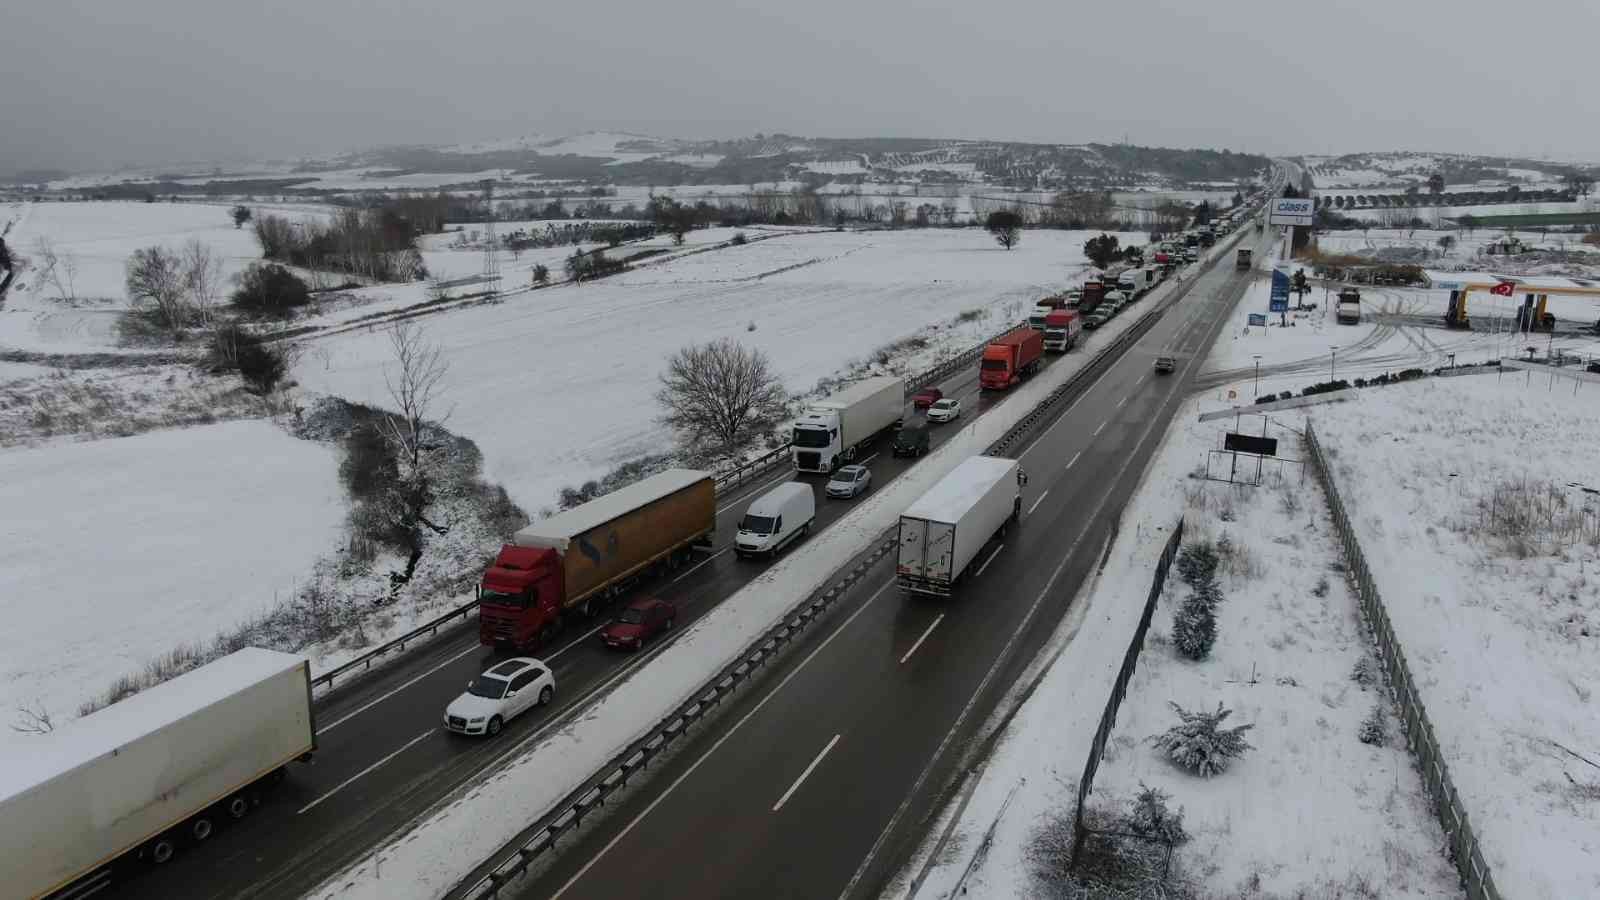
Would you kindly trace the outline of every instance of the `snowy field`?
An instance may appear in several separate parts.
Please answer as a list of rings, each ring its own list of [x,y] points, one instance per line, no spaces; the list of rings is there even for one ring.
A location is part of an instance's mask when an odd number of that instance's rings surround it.
[[[129,306],[124,287],[126,261],[136,250],[158,244],[177,251],[191,240],[202,241],[223,263],[224,293],[232,288],[226,281],[260,258],[260,248],[250,227],[235,229],[226,204],[200,203],[73,202],[12,204],[0,207],[0,224],[13,223],[6,244],[26,262],[0,308],[0,347],[55,353],[94,352],[117,345],[117,319]],[[41,239],[53,245],[59,260],[56,268],[60,284],[42,279]],[[308,205],[254,207],[296,218],[322,214],[326,208]]]
[[[30,449],[0,450],[0,506],[11,513],[0,520],[0,611],[11,624],[0,637],[0,707],[9,723],[18,706],[43,707],[60,723],[75,716],[79,704],[105,690],[116,677],[140,669],[151,658],[185,643],[208,641],[223,628],[256,614],[302,585],[317,557],[340,543],[345,506],[334,448],[290,437],[271,422],[254,420],[158,431],[130,437]]]
[[[1571,754],[1596,760],[1600,726],[1591,698],[1600,685],[1596,638],[1600,633],[1600,512],[1593,451],[1600,443],[1600,386],[1547,376],[1511,374],[1432,380],[1361,392],[1349,402],[1316,408],[1312,419],[1332,458],[1335,474],[1460,793],[1500,889],[1509,897],[1543,900],[1600,896],[1600,822],[1593,799],[1600,794],[1600,771]]]
[[[1171,809],[1183,808],[1190,840],[1178,848],[1174,866],[1203,897],[1458,897],[1449,863],[1435,850],[1441,839],[1402,741],[1371,747],[1357,741],[1357,728],[1379,696],[1349,680],[1364,643],[1354,598],[1330,566],[1336,559],[1330,523],[1315,483],[1287,469],[1283,485],[1240,490],[1194,478],[1225,427],[1196,421],[1197,413],[1216,404],[1197,399],[1182,407],[1123,517],[1103,571],[1081,594],[1034,668],[1049,667],[988,758],[887,897],[947,897],[961,885],[966,895],[1001,898],[1070,896],[1041,874],[1052,862],[1040,836],[1070,820],[1079,778],[1099,719],[1150,585],[1153,569],[1179,512],[1187,516],[1186,541],[1226,534],[1237,548],[1236,572],[1222,571],[1218,637],[1211,658],[1198,664],[1179,657],[1171,640],[1173,602],[1187,589],[1170,586],[1160,602],[1089,803],[1120,814],[1142,782],[1171,794]],[[1176,768],[1144,740],[1175,722],[1168,700],[1192,710],[1223,704],[1234,711],[1227,725],[1254,723],[1246,738],[1257,748],[1209,781]],[[980,841],[993,828],[993,844],[980,853]],[[1330,586],[1322,598],[1314,593],[1325,574]],[[1292,438],[1282,454],[1300,455]],[[1356,892],[1365,883],[1377,893]]]
[[[623,461],[669,449],[672,436],[659,424],[653,395],[667,357],[685,344],[729,337],[768,353],[787,389],[798,395],[898,338],[921,334],[937,352],[956,353],[1024,313],[1024,305],[1081,277],[1083,232],[1029,231],[1017,249],[1007,252],[979,231],[896,232],[795,234],[678,259],[589,284],[561,286],[485,306],[419,319],[428,339],[441,345],[451,366],[441,406],[454,409],[448,426],[477,442],[485,454],[487,475],[531,513],[550,506],[560,488],[598,477]],[[294,374],[308,388],[364,402],[387,402],[382,374],[389,355],[385,333],[360,331],[313,341]],[[927,330],[972,308],[982,310],[962,324]],[[699,239],[720,239],[713,229]]]

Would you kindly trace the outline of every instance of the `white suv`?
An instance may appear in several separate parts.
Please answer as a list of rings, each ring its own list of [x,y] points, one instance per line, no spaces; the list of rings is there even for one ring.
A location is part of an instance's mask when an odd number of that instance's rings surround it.
[[[500,732],[505,722],[535,705],[547,705],[553,697],[555,684],[550,668],[538,659],[520,656],[500,663],[469,682],[467,690],[448,705],[444,716],[445,729],[456,733],[494,736]]]

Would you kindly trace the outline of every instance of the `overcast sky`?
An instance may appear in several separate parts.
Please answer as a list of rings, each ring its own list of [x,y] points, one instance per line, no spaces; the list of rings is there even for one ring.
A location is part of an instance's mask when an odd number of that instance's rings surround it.
[[[39,167],[79,169],[225,158],[283,158],[394,143],[450,143],[608,128],[674,137],[733,137],[773,131],[808,136],[899,136],[1196,146],[1279,153],[1408,149],[1600,158],[1600,93],[1592,89],[1600,3],[1590,0],[1498,4],[1471,0],[1316,0],[1111,0],[1101,3],[1023,0],[920,4],[859,0],[638,0],[621,3],[538,0],[232,0],[53,0],[11,5],[0,25],[0,58],[8,75],[0,90],[0,170]]]

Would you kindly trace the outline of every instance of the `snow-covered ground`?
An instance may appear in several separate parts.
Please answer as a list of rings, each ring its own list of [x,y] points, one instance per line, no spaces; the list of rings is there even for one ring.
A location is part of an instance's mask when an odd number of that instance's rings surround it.
[[[42,706],[60,723],[75,715],[79,704],[104,691],[114,679],[181,644],[209,641],[220,630],[258,613],[302,586],[315,559],[339,543],[345,507],[333,448],[291,437],[269,421],[254,420],[158,431],[130,437],[0,452],[0,576],[0,610],[10,625],[0,637],[0,707],[9,723],[17,706]]]
[[[313,896],[325,898],[437,898],[535,818],[593,773],[596,760],[607,758],[651,728],[664,712],[680,704],[783,615],[831,579],[838,569],[886,531],[913,500],[964,459],[980,453],[1090,359],[1097,348],[1127,329],[1138,317],[1119,318],[1090,337],[1085,347],[1053,365],[1042,375],[1015,389],[1006,401],[966,427],[906,473],[859,504],[827,530],[804,543],[686,631],[665,653],[632,673],[585,712],[580,724],[563,727],[483,782],[462,792],[456,799],[361,862],[323,884]]]
[[[796,234],[677,259],[588,284],[551,288],[498,303],[418,320],[430,340],[439,343],[451,365],[441,405],[453,410],[448,426],[475,441],[485,453],[487,475],[531,513],[551,505],[559,489],[597,477],[625,460],[668,449],[672,438],[658,422],[653,395],[667,357],[684,345],[728,336],[768,354],[788,390],[799,394],[897,339],[922,333],[932,349],[953,354],[1023,314],[1024,306],[1081,276],[1083,232],[1029,231],[1016,249],[1005,252],[979,230]],[[303,385],[361,402],[386,402],[383,375],[389,353],[385,334],[363,330],[313,341],[295,373]],[[983,311],[929,334],[926,329],[974,308]],[[727,240],[714,229],[695,233],[702,240]]]
[[[1600,684],[1596,637],[1600,632],[1600,510],[1593,461],[1600,442],[1600,386],[1510,372],[1459,379],[1435,379],[1361,392],[1349,402],[1316,408],[1311,417],[1330,455],[1336,478],[1458,789],[1499,887],[1507,896],[1537,900],[1600,896],[1600,771],[1571,754],[1596,760],[1600,726],[1591,698]]]
[[[1191,841],[1178,847],[1174,868],[1205,897],[1458,897],[1453,870],[1437,849],[1442,840],[1402,741],[1372,748],[1357,741],[1357,728],[1380,695],[1350,682],[1350,672],[1366,646],[1355,602],[1333,565],[1339,558],[1317,485],[1289,467],[1267,487],[1236,488],[1195,477],[1229,423],[1198,423],[1195,414],[1212,402],[1198,398],[1183,407],[1124,513],[1105,569],[1082,593],[1038,663],[1049,667],[956,807],[948,811],[889,896],[917,898],[947,897],[960,883],[968,896],[997,897],[1055,896],[1038,873],[1047,864],[1040,835],[1069,821],[1082,768],[1127,643],[1135,629],[1156,561],[1180,511],[1186,516],[1186,542],[1226,535],[1236,548],[1235,569],[1218,573],[1223,592],[1216,645],[1209,660],[1195,664],[1179,656],[1171,642],[1173,605],[1187,595],[1175,573],[1160,602],[1089,802],[1097,809],[1122,813],[1142,782],[1171,794],[1171,809],[1183,808]],[[1176,768],[1145,740],[1175,722],[1168,700],[1192,710],[1223,704],[1234,711],[1227,725],[1254,723],[1246,738],[1257,748],[1209,781]],[[1292,435],[1275,429],[1283,456],[1301,455]],[[992,826],[993,843],[980,853],[980,840]],[[942,837],[941,856],[926,865]],[[1363,883],[1378,893],[1354,892]]]

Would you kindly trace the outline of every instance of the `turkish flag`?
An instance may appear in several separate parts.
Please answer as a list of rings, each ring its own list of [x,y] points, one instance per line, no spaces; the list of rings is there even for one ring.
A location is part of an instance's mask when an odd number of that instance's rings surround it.
[[[1514,284],[1507,282],[1502,282],[1491,288],[1490,292],[1496,295],[1509,297],[1514,295],[1515,289]]]

